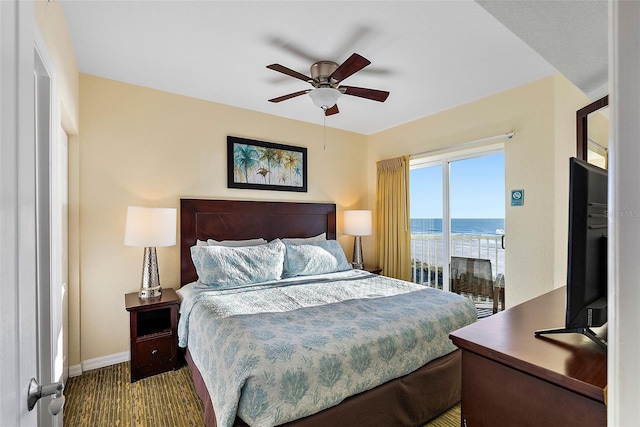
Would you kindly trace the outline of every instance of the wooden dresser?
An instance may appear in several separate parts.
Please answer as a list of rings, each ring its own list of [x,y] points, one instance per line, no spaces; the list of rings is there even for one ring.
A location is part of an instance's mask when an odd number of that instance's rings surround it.
[[[579,334],[546,335],[538,338],[534,337],[534,330],[564,327],[566,287],[562,287],[553,291],[453,332],[450,337],[455,345],[462,349],[462,418],[461,423],[462,427],[524,426],[606,426],[606,410],[603,391],[607,380],[607,362],[606,351],[588,338]],[[596,332],[606,338],[606,328],[596,328]]]

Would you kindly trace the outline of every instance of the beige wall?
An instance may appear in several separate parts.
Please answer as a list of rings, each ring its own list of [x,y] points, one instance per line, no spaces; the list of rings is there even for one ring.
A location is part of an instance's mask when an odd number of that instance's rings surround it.
[[[567,276],[567,253],[569,174],[569,157],[576,157],[577,149],[576,120],[576,111],[592,102],[580,90],[559,74],[554,78],[554,137],[555,141],[553,157],[555,165],[554,178],[556,189],[554,199],[554,238],[556,250],[554,258],[554,281],[556,287],[565,285]]]
[[[566,252],[566,222],[568,157],[575,154],[575,111],[588,102],[586,97],[562,76],[556,75],[373,135],[369,138],[368,189],[371,210],[375,208],[375,161],[435,149],[513,131],[517,134],[505,143],[506,246],[505,275],[507,284],[506,299],[508,306],[512,306],[564,284]],[[525,206],[513,207],[509,205],[510,191],[514,189],[525,189]]]
[[[346,208],[365,208],[367,204],[366,157],[366,136],[327,128],[326,150],[321,126],[281,118],[82,74],[80,78],[81,121],[80,178],[80,204],[81,320],[81,356],[83,361],[129,350],[128,314],[124,308],[124,293],[138,291],[141,276],[142,248],[124,247],[123,240],[127,205],[178,207],[180,197],[194,197],[325,202],[336,202],[338,209],[338,237],[350,256],[351,237],[341,235],[341,211]],[[308,193],[230,189],[226,189],[226,135],[232,135],[308,148]],[[179,287],[179,247],[158,248],[161,284],[165,287]]]

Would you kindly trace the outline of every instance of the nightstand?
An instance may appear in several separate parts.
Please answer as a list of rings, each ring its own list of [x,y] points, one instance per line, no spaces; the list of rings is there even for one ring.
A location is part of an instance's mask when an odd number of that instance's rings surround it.
[[[364,269],[366,271],[375,274],[381,274],[382,270],[381,268],[375,267],[369,267],[365,266]]]
[[[161,297],[140,299],[137,292],[125,295],[125,306],[130,315],[130,340],[131,362],[130,366],[131,382],[150,376],[178,368],[177,340],[177,325],[179,302],[176,292],[170,288],[163,288]]]

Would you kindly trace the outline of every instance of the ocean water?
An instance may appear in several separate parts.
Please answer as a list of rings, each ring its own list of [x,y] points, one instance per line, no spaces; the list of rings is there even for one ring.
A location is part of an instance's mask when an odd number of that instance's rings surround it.
[[[451,218],[451,234],[476,234],[489,235],[504,234],[504,218]],[[411,218],[411,234],[437,234],[442,233],[442,219],[430,218]]]

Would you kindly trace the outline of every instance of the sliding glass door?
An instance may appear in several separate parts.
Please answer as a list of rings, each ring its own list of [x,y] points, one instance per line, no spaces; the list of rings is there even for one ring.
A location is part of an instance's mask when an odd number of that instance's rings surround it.
[[[411,160],[410,176],[411,218],[411,249],[413,282],[450,291],[453,284],[452,279],[459,279],[460,274],[479,274],[489,282],[503,285],[504,271],[505,188],[504,177],[504,154],[501,144],[479,150],[451,153]],[[452,258],[457,263],[476,267],[476,272],[467,271],[463,273],[460,267],[452,266]],[[482,303],[482,297],[475,302]]]

